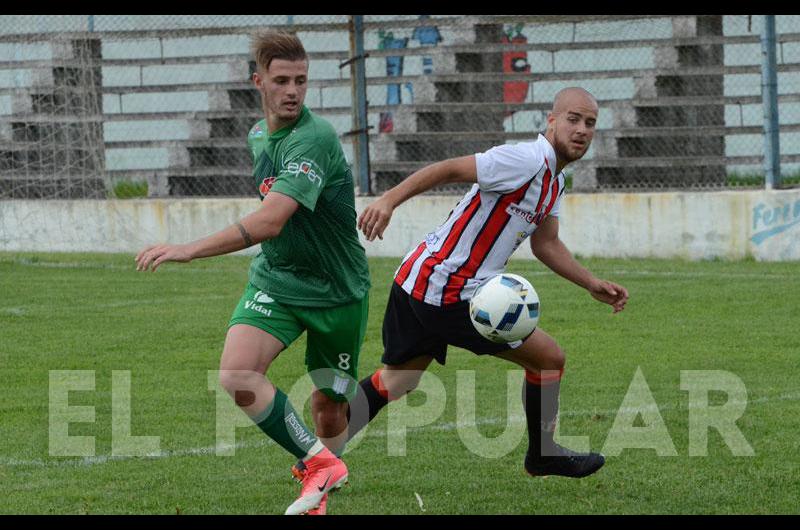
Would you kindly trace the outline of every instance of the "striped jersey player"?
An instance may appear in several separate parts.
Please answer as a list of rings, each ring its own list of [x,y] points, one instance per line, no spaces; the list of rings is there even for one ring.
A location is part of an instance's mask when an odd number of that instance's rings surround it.
[[[518,343],[496,344],[478,334],[469,319],[469,301],[479,283],[503,271],[512,253],[527,239],[537,259],[562,277],[585,288],[593,298],[612,306],[615,313],[624,309],[629,294],[622,286],[596,277],[577,262],[558,236],[558,222],[565,185],[563,167],[585,155],[593,138],[598,112],[597,100],[583,88],[572,87],[561,90],[554,99],[552,111],[548,114],[546,131],[530,142],[497,146],[482,153],[437,162],[419,170],[377,199],[363,211],[357,224],[368,240],[382,237],[395,208],[408,199],[438,185],[468,181],[474,184],[444,221],[406,254],[395,274],[383,322],[383,367],[360,382],[367,406],[350,405],[348,436],[352,436],[391,401],[416,388],[422,373],[434,359],[444,365],[449,345],[460,347],[479,355],[491,355],[516,363],[525,369],[524,403],[528,425],[529,443],[523,467],[529,474],[583,477],[596,472],[606,461],[601,453],[575,453],[552,440],[557,419],[559,390],[566,356],[555,340],[540,328]]]
[[[556,157],[554,149],[542,134],[534,142],[502,145],[475,155],[477,181],[453,210],[445,222],[427,236],[418,246],[408,253],[396,273],[395,282],[416,300],[437,306],[447,305],[470,299],[475,289],[482,281],[503,271],[509,258],[519,245],[531,235],[547,216],[558,217],[565,179],[563,172],[555,173]]]

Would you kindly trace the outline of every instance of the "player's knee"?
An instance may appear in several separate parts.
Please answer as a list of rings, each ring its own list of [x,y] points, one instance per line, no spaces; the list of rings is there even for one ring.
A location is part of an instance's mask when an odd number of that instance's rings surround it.
[[[347,402],[343,402],[335,401],[319,390],[312,392],[311,401],[312,414],[315,416],[321,416],[325,418],[331,417],[336,419],[346,416],[347,406]]]
[[[219,380],[220,384],[236,401],[238,406],[240,401],[247,401],[247,394],[254,394],[250,389],[252,386],[252,377],[247,371],[239,370],[220,370],[219,375]]]
[[[542,364],[539,368],[542,370],[561,370],[565,367],[566,357],[564,352],[556,343],[547,353],[544,357],[541,364]]]
[[[346,421],[348,406],[347,402],[338,402],[331,399],[323,393],[319,391],[312,392],[311,400],[312,414],[316,426],[325,432],[329,432],[333,428],[339,426],[346,425]]]
[[[237,377],[229,371],[225,370],[219,370],[219,382],[222,387],[230,394],[232,389],[235,391]]]
[[[234,400],[237,406],[242,407],[247,407],[254,404],[256,400],[255,392],[249,389],[246,382],[240,377],[228,374],[224,375],[220,373],[220,384]]]

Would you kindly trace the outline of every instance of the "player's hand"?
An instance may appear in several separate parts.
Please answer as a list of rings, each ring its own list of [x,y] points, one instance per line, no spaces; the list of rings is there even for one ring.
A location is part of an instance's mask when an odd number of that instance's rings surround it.
[[[147,247],[138,253],[135,259],[137,271],[146,271],[149,267],[153,272],[162,263],[167,261],[182,262],[187,262],[191,261],[192,257],[187,245],[167,245],[161,244]]]
[[[624,308],[629,296],[627,291],[623,286],[604,280],[598,280],[588,289],[592,297],[604,303],[611,305],[614,313],[621,312]]]
[[[382,240],[383,232],[388,225],[392,215],[394,208],[386,197],[381,197],[369,205],[360,215],[358,221],[358,229],[362,231],[368,241],[372,241],[376,236]]]

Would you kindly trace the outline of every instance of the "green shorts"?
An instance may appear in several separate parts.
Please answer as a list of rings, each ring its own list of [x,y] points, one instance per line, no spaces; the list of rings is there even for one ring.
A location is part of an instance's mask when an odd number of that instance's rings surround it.
[[[358,377],[357,368],[360,349],[365,335],[368,313],[368,295],[357,301],[340,306],[321,308],[307,308],[279,303],[253,285],[248,284],[229,322],[229,327],[238,324],[246,324],[262,329],[279,340],[287,347],[299,337],[304,331],[308,331],[305,361],[309,373],[316,387],[331,399],[339,402],[348,401],[354,397],[358,389]]]

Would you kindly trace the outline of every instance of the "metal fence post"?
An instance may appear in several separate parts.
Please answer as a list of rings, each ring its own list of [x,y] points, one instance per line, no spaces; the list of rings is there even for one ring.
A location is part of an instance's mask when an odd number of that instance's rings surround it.
[[[777,93],[776,41],[775,32],[775,15],[764,15],[761,36],[762,60],[762,95],[764,114],[763,124],[764,134],[764,152],[765,186],[767,190],[780,185],[780,164],[779,127]]]
[[[360,195],[371,195],[369,159],[369,128],[367,121],[366,77],[365,60],[367,56],[364,51],[364,31],[362,15],[350,15],[350,59],[340,66],[350,63],[351,73],[352,100],[354,104],[353,121],[353,129],[349,134],[353,135],[354,157],[355,174],[358,182]]]

